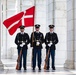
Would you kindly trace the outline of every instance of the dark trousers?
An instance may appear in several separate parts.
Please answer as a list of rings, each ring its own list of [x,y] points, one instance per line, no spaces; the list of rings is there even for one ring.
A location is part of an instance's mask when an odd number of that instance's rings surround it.
[[[41,66],[41,49],[33,49],[33,54],[32,63],[32,67],[35,68],[36,66],[36,58],[37,56],[38,65],[37,63],[39,69]]]
[[[46,68],[50,68],[50,54],[51,56],[52,64],[52,68],[56,67],[55,66],[55,50],[50,50],[50,52],[47,65],[49,66]],[[47,51],[46,49],[46,54],[47,54],[49,49]]]
[[[27,49],[22,49],[22,54],[20,58],[20,69],[22,66],[22,56],[23,58],[23,67],[26,68],[26,63],[27,53]],[[20,53],[21,49],[18,49],[18,56]]]

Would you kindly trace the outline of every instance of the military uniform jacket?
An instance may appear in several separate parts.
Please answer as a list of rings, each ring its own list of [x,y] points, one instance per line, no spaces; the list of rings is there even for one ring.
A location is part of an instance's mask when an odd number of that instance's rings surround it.
[[[39,49],[42,49],[42,43],[44,42],[44,38],[43,33],[39,32],[38,34],[35,30],[34,35],[32,32],[30,42],[31,43],[31,47]],[[40,43],[38,46],[36,45],[37,41]]]
[[[27,46],[29,43],[29,37],[27,33],[23,33],[25,34],[18,33],[16,36],[15,41],[16,46],[17,44],[17,49],[21,48],[20,45],[21,43],[22,45],[22,41],[26,44],[22,47],[26,49],[29,48]]]
[[[55,50],[56,49],[55,44],[59,43],[58,42],[58,37],[56,33],[55,32],[51,33],[50,32],[46,33],[45,39],[46,49],[50,49],[49,48],[52,50]],[[49,41],[52,41],[52,43],[51,47],[50,47],[47,45],[51,42]]]

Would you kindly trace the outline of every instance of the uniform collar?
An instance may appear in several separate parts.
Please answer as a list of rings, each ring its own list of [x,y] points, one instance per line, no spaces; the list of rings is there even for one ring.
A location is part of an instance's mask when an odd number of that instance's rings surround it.
[[[39,33],[39,31],[34,31],[37,33]]]
[[[24,32],[19,32],[22,34],[24,34]]]
[[[50,34],[53,34],[55,32],[50,32]]]

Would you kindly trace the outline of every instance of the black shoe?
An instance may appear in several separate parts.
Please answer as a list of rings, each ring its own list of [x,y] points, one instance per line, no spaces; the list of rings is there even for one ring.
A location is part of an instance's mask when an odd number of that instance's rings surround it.
[[[39,70],[41,70],[41,67],[39,67]]]
[[[54,66],[52,69],[52,70],[56,70]]]
[[[45,70],[49,70],[49,68],[48,68]]]
[[[24,70],[27,70],[25,67]]]
[[[33,68],[33,71],[35,71],[35,68]]]

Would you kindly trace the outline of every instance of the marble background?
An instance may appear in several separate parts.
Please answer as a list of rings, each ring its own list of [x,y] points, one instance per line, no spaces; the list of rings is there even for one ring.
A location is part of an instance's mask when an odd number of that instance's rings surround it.
[[[56,54],[56,65],[64,65],[65,61],[67,57],[66,58],[67,52],[67,12],[66,14],[67,10],[66,12],[67,9],[66,0],[54,0],[56,1],[52,0],[36,0],[36,11],[35,16],[36,14],[35,19],[35,24],[37,23],[41,25],[40,31],[44,33],[44,35],[49,31],[48,26],[49,24],[53,24],[54,21],[55,27],[55,31],[58,35],[59,39],[59,43],[55,46],[57,47]],[[30,7],[34,5],[34,0],[7,0],[7,3],[6,0],[2,0],[2,21],[11,16],[21,11],[23,11]],[[14,43],[15,35],[16,37],[17,32],[19,32],[19,28],[16,33],[12,36],[9,35],[7,30],[2,23],[1,27],[2,25],[2,31],[1,29],[2,36],[1,34],[2,39],[1,44],[1,53],[2,59],[11,59],[16,60],[17,53],[16,46]],[[28,62],[31,62],[31,49],[29,44],[28,55]],[[42,56],[43,60],[42,60],[44,64],[45,54],[45,44],[43,44]],[[30,28],[26,28],[25,31],[26,32],[30,35],[32,31],[32,27],[28,27]]]

